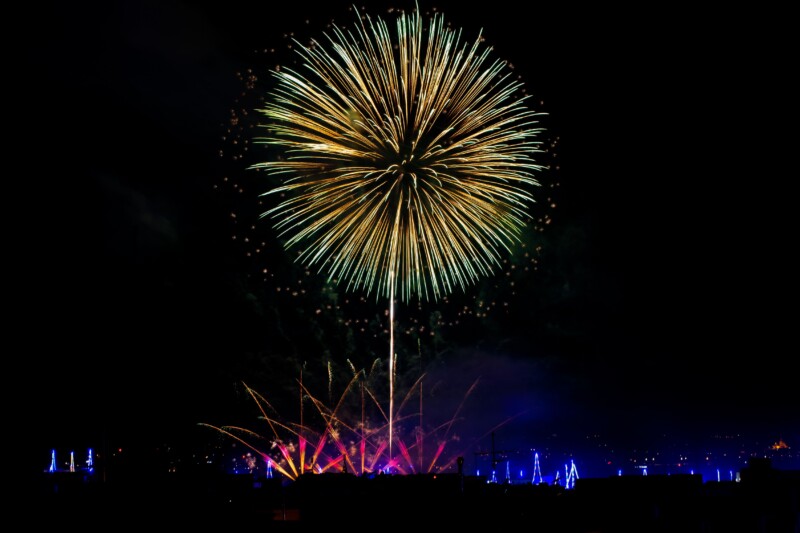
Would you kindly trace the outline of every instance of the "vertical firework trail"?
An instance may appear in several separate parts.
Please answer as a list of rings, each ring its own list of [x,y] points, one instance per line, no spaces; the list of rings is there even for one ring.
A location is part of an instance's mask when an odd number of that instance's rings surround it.
[[[298,248],[298,262],[326,273],[329,280],[388,299],[390,327],[389,369],[390,389],[390,449],[396,355],[394,351],[394,300],[436,300],[457,289],[464,291],[482,277],[493,274],[531,219],[526,208],[534,202],[533,189],[538,186],[538,154],[543,153],[539,113],[528,107],[523,83],[513,80],[506,61],[491,59],[491,48],[483,48],[481,32],[472,44],[462,41],[462,32],[445,25],[443,16],[436,12],[425,26],[418,9],[398,14],[394,34],[384,20],[357,12],[355,24],[349,29],[334,25],[324,39],[307,45],[294,41],[300,67],[272,70],[274,86],[258,111],[263,118],[256,142],[267,146],[268,158],[249,167],[280,180],[261,195],[279,199],[260,214],[270,219],[285,248]]]

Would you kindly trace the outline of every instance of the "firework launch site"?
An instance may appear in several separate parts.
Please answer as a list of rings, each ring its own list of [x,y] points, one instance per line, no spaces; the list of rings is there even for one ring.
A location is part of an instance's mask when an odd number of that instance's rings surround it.
[[[302,531],[310,527],[384,525],[408,527],[426,525],[461,527],[489,526],[526,527],[533,531],[551,531],[585,533],[601,531],[676,532],[747,532],[796,533],[800,524],[800,470],[783,470],[775,467],[769,458],[751,459],[734,480],[704,481],[701,474],[618,475],[601,478],[579,478],[552,483],[501,479],[498,483],[489,476],[469,475],[463,471],[463,459],[459,458],[457,472],[437,474],[395,474],[377,473],[358,475],[341,470],[322,473],[304,473],[289,481],[283,476],[268,477],[227,473],[213,467],[141,476],[141,468],[133,467],[116,471],[88,467],[42,472],[35,489],[43,518],[56,524],[79,519],[88,528],[106,529],[116,524],[203,528],[218,524],[255,530]]]

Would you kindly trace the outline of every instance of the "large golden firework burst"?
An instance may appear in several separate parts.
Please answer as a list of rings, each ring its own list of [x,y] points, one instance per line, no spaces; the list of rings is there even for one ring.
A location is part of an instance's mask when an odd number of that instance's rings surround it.
[[[334,26],[324,43],[295,44],[301,67],[274,69],[275,87],[260,110],[266,135],[255,140],[271,146],[270,159],[252,166],[282,180],[263,195],[280,195],[280,201],[260,215],[271,218],[286,247],[299,247],[298,261],[328,273],[329,279],[348,282],[346,287],[408,301],[414,296],[435,300],[459,288],[464,289],[499,266],[501,257],[517,241],[529,218],[526,211],[535,200],[536,174],[543,169],[536,157],[542,151],[540,113],[529,108],[522,82],[514,79],[506,62],[490,58],[492,48],[482,46],[481,33],[472,45],[462,42],[461,32],[445,26],[442,14],[433,15],[426,27],[418,10],[398,15],[395,35],[384,20],[359,14],[352,29]]]

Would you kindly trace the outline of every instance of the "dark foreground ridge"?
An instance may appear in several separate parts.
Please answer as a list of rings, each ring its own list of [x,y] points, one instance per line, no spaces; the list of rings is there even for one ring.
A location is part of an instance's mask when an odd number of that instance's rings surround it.
[[[76,472],[42,473],[34,495],[37,522],[52,525],[71,523],[85,530],[110,530],[123,526],[194,528],[201,532],[222,525],[257,531],[303,531],[331,527],[375,530],[430,526],[471,530],[475,527],[507,527],[527,531],[568,533],[635,532],[727,533],[732,532],[776,533],[800,533],[800,471],[777,470],[767,461],[753,461],[736,482],[705,482],[697,475],[660,475],[578,479],[570,490],[559,485],[487,483],[484,478],[454,474],[358,476],[346,473],[305,474],[290,483],[276,478],[256,479],[249,475],[169,474],[141,480],[134,476],[103,480]]]

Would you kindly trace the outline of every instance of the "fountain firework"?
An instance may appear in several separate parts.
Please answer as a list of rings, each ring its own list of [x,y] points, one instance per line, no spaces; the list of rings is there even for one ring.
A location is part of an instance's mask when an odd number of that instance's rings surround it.
[[[453,470],[465,447],[455,430],[458,422],[463,421],[462,412],[467,400],[477,387],[479,379],[474,380],[452,415],[426,429],[423,417],[423,375],[418,378],[405,395],[394,416],[394,427],[390,433],[389,416],[370,387],[367,373],[363,369],[355,373],[334,405],[328,405],[312,394],[303,383],[302,376],[298,381],[301,397],[299,423],[285,421],[266,397],[244,383],[244,388],[255,404],[269,431],[265,434],[239,426],[217,426],[206,423],[201,424],[235,440],[260,456],[269,470],[276,471],[289,480],[294,480],[305,473],[345,472],[366,475],[379,472],[397,474],[439,473]],[[475,439],[478,440],[509,421],[510,417]],[[390,453],[390,438],[399,452],[397,458]],[[307,402],[312,407],[310,415],[303,412]],[[419,399],[418,410],[413,409],[414,399]]]

